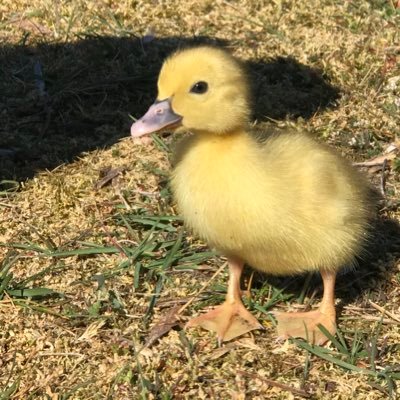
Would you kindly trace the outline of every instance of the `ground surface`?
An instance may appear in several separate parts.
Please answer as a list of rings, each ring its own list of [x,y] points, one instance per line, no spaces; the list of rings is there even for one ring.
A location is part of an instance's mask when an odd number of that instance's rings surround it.
[[[395,0],[338,2],[329,0],[275,1],[74,1],[68,2],[3,0],[0,5],[0,374],[0,399],[229,399],[278,399],[301,398],[328,399],[379,399],[399,396],[400,358],[399,169],[396,140],[400,133],[400,12]],[[208,305],[217,305],[223,298],[226,280],[225,271],[210,279],[224,261],[184,230],[171,201],[168,178],[171,138],[167,136],[148,145],[133,142],[127,138],[132,117],[139,117],[155,97],[155,79],[163,58],[175,48],[189,44],[216,41],[247,62],[255,88],[255,120],[260,130],[275,125],[304,130],[359,163],[384,155],[364,171],[384,195],[369,258],[361,262],[358,269],[341,275],[338,284],[339,338],[324,349],[301,342],[276,343],[270,310],[299,309],[316,305],[322,292],[319,279],[303,277],[276,279],[255,275],[249,307],[267,329],[218,347],[210,332],[181,329],[186,319]],[[182,322],[171,317],[208,282],[206,289],[181,313]]]

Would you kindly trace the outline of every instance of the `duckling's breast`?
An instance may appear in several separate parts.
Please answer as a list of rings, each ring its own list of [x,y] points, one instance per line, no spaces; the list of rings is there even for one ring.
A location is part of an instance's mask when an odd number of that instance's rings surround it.
[[[261,145],[245,133],[239,133],[234,135],[201,137],[191,140],[190,145],[185,148],[173,172],[172,187],[176,201],[187,226],[204,240],[227,256],[238,256],[255,268],[271,273],[286,274],[321,268],[338,268],[344,264],[353,262],[354,256],[360,249],[367,230],[367,207],[362,185],[352,185],[351,172],[341,164],[342,160],[304,136],[278,137]]]

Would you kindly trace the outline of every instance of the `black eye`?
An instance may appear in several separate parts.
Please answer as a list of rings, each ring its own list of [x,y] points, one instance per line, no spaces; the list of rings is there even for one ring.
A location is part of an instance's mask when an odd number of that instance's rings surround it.
[[[200,82],[195,83],[190,90],[191,93],[202,94],[203,94],[208,91],[208,86],[207,82],[202,81],[198,81]]]

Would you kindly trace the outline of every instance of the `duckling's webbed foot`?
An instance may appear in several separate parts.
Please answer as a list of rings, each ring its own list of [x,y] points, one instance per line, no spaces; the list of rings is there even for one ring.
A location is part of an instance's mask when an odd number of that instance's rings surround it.
[[[244,307],[243,303],[239,300],[231,303],[227,300],[221,305],[210,311],[196,318],[191,319],[186,326],[189,327],[194,327],[199,326],[203,328],[217,333],[218,341],[220,345],[223,341],[228,341],[255,329],[262,329],[263,327],[251,313]]]
[[[191,319],[186,326],[191,327],[199,326],[203,328],[217,333],[219,345],[224,341],[228,341],[234,338],[242,335],[252,330],[264,328],[257,320],[244,306],[241,299],[240,279],[244,264],[236,260],[229,260],[229,268],[230,276],[227,295],[224,303],[212,310],[198,317]]]
[[[334,301],[334,290],[336,274],[334,272],[324,271],[321,274],[324,286],[324,292],[322,301],[318,310],[308,312],[294,313],[274,313],[278,323],[277,330],[279,339],[285,339],[292,337],[302,338],[314,344],[322,345],[330,339],[323,333],[319,327],[321,324],[333,336],[336,332],[336,315]]]
[[[333,336],[336,332],[335,313],[331,314],[323,314],[318,310],[314,311],[301,313],[289,313],[275,314],[278,323],[277,330],[279,339],[285,339],[292,337],[302,338],[314,344],[322,345],[329,340],[321,330],[320,331],[319,325],[324,326]]]

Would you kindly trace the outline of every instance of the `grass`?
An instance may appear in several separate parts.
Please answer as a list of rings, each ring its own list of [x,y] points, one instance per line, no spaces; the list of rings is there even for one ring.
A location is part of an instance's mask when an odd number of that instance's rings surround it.
[[[374,387],[390,398],[395,398],[397,391],[396,380],[400,380],[400,364],[382,367],[377,359],[387,351],[399,352],[399,344],[394,345],[390,350],[386,349],[378,348],[379,337],[382,329],[382,324],[379,324],[376,332],[372,332],[372,336],[369,339],[365,334],[355,331],[354,336],[346,340],[340,329],[337,333],[337,338],[333,336],[322,326],[320,328],[330,339],[334,349],[330,349],[310,344],[301,340],[293,339],[296,344],[308,352],[337,366],[345,370],[354,372],[376,378],[369,383]],[[383,387],[376,382],[383,382]],[[363,364],[363,367],[358,366]]]
[[[254,84],[255,102],[254,119],[256,129],[280,127],[306,131],[358,163],[381,155],[400,136],[400,30],[400,13],[395,1],[334,2],[329,0],[268,2],[235,1],[107,2],[5,1],[0,5],[0,75],[0,285],[0,399],[118,399],[253,398],[378,399],[399,397],[400,362],[399,309],[400,300],[399,239],[399,156],[387,162],[386,172],[372,168],[364,169],[375,186],[386,190],[369,258],[360,262],[360,268],[340,275],[337,288],[340,331],[327,347],[312,346],[299,339],[283,344],[275,343],[275,327],[269,311],[311,307],[320,300],[321,284],[316,276],[275,278],[255,274],[247,306],[263,323],[266,330],[228,343],[217,349],[215,338],[208,332],[182,329],[187,318],[206,306],[219,304],[225,294],[227,273],[215,273],[224,261],[185,230],[172,201],[168,181],[174,138],[154,136],[152,144],[145,146],[126,139],[132,119],[139,117],[154,99],[156,77],[163,58],[177,47],[206,42],[227,46],[247,63]],[[172,310],[180,308],[192,301],[161,337],[157,335]]]

